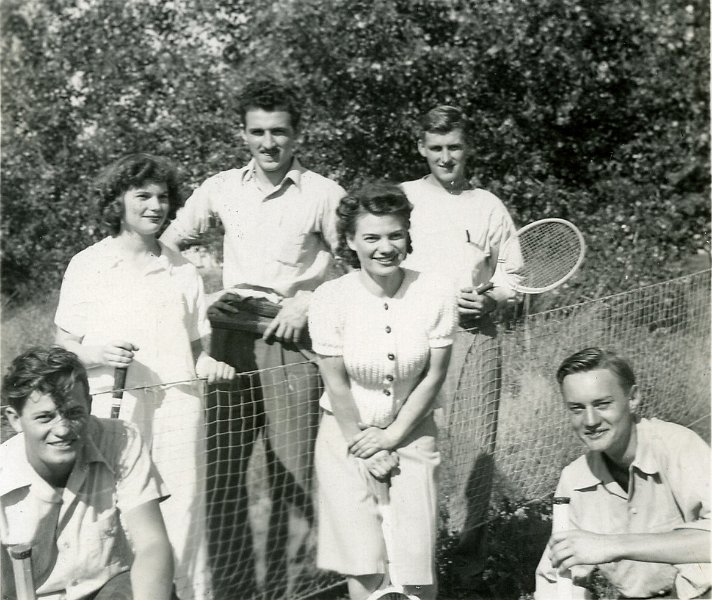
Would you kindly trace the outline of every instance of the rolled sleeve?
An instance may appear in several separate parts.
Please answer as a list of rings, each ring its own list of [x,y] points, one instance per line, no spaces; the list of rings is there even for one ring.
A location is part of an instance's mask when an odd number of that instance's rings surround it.
[[[178,210],[174,221],[170,224],[170,228],[182,239],[188,240],[193,239],[205,230],[212,214],[217,212],[212,205],[213,192],[215,188],[219,183],[218,175],[210,178],[197,188],[186,201],[183,207]]]
[[[116,489],[117,497],[117,506],[121,512],[125,512],[152,500],[162,500],[168,497],[168,493],[162,480],[154,464],[137,428],[132,424],[124,423],[125,427],[122,440],[124,444],[121,452],[118,457],[118,462],[115,468],[117,475]]]
[[[310,302],[308,315],[309,329],[314,351],[319,354],[326,356],[343,356],[343,341],[342,306],[336,294],[336,285],[339,280],[321,285],[314,293]]]

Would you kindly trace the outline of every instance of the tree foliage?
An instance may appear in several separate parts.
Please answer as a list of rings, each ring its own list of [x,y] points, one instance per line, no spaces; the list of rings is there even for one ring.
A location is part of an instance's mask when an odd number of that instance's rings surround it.
[[[559,302],[593,297],[680,274],[680,262],[709,242],[708,3],[698,0],[682,4],[664,0],[616,0],[602,4],[591,0],[475,1],[455,0],[288,0],[266,4],[252,0],[96,1],[74,0],[14,1],[3,3],[3,124],[2,183],[3,285],[6,292],[55,287],[70,256],[102,235],[91,216],[92,178],[106,162],[129,151],[143,150],[166,154],[182,165],[188,189],[209,175],[247,159],[237,140],[236,91],[245,80],[268,71],[300,85],[307,116],[299,150],[306,164],[349,187],[372,178],[403,180],[423,175],[425,166],[416,151],[414,130],[420,114],[437,103],[463,106],[473,120],[476,152],[471,165],[475,181],[502,197],[520,224],[549,215],[574,220],[585,233],[590,250],[583,272],[560,295]]]

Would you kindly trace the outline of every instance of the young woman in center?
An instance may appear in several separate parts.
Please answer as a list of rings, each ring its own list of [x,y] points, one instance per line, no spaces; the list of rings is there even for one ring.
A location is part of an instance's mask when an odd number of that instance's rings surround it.
[[[434,599],[437,593],[434,556],[437,525],[437,473],[440,457],[436,445],[437,432],[432,413],[436,398],[445,377],[457,318],[455,292],[448,280],[403,268],[399,265],[411,250],[409,231],[411,206],[403,192],[393,184],[370,184],[343,199],[338,208],[339,256],[355,270],[316,289],[309,312],[309,327],[326,390],[320,402],[324,411],[316,443],[315,465],[319,484],[319,530],[317,564],[320,568],[337,571],[346,576],[351,600],[363,600],[390,580],[424,600]],[[378,503],[389,502],[389,544],[386,548]],[[380,485],[387,493],[376,493]]]

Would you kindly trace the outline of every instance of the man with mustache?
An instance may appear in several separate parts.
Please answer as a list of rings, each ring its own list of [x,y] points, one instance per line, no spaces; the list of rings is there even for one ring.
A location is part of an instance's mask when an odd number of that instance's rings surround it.
[[[300,130],[301,105],[293,89],[269,78],[247,83],[240,96],[241,136],[253,158],[244,168],[226,170],[211,177],[197,188],[160,239],[173,248],[207,230],[212,217],[217,216],[225,227],[223,285],[227,292],[209,311],[212,320],[224,321],[253,305],[280,308],[263,333],[213,327],[213,355],[237,368],[239,372],[261,371],[243,379],[240,406],[217,405],[212,394],[208,400],[208,480],[209,544],[213,567],[213,585],[219,598],[234,598],[236,589],[244,599],[256,593],[251,531],[249,526],[246,470],[256,439],[264,432],[268,479],[272,506],[267,544],[266,598],[281,598],[286,592],[288,531],[297,532],[303,541],[288,540],[292,558],[303,555],[303,545],[315,516],[310,497],[311,461],[317,423],[320,382],[316,365],[307,361],[313,356],[305,336],[309,303],[314,289],[334,274],[332,255],[337,243],[336,208],[345,192],[338,184],[302,166],[294,154]],[[251,303],[235,308],[236,301],[251,298]]]

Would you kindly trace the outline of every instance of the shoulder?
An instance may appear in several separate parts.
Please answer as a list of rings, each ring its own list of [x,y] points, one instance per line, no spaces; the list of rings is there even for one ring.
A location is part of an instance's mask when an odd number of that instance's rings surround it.
[[[643,417],[637,425],[638,433],[640,439],[645,441],[654,450],[659,453],[665,453],[676,455],[684,447],[696,446],[701,448],[708,445],[699,435],[690,429],[678,424],[654,418],[648,419]]]
[[[188,275],[195,277],[200,277],[197,267],[180,252],[170,248],[161,242],[159,241],[161,248],[161,253],[172,268],[178,269]]]
[[[234,168],[219,172],[206,178],[202,183],[200,187],[215,187],[236,182],[237,181],[241,181],[244,174],[248,167],[247,166],[239,168]]]
[[[317,287],[314,293],[314,297],[326,301],[330,301],[342,297],[346,294],[358,289],[359,284],[358,277],[358,271],[353,271],[335,279],[329,280]]]
[[[494,194],[486,190],[479,188],[474,188],[468,195],[482,207],[485,207],[493,211],[509,213],[508,212],[503,202]]]
[[[301,175],[301,181],[307,192],[312,192],[316,191],[328,199],[335,199],[337,200],[346,195],[344,188],[335,181],[306,168]]]
[[[404,268],[405,276],[411,283],[408,288],[408,292],[417,290],[417,294],[424,294],[432,297],[455,300],[456,292],[452,279],[436,272],[422,272]]]
[[[422,178],[418,179],[404,182],[398,185],[401,189],[406,195],[411,202],[413,202],[413,198],[418,198],[423,192],[427,190],[428,183]]]
[[[94,272],[99,271],[109,266],[115,262],[116,255],[113,249],[113,237],[106,237],[79,252],[72,257],[68,267],[75,271],[85,269]]]

